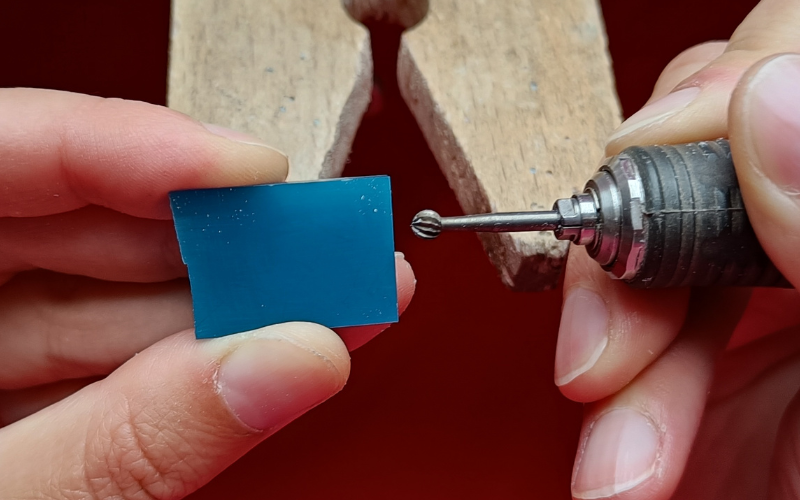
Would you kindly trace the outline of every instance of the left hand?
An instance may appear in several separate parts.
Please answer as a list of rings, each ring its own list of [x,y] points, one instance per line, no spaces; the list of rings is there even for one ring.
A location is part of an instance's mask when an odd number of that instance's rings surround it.
[[[348,352],[376,335],[388,325],[341,329],[341,338],[326,328],[308,323],[283,324],[217,339],[198,341],[193,337],[191,297],[174,230],[167,195],[171,190],[282,182],[289,165],[285,155],[244,134],[201,124],[180,113],[149,104],[44,90],[0,89],[0,427],[0,498],[181,498],[197,489],[262,440],[343,388],[351,368]],[[403,310],[413,294],[413,272],[400,256],[397,265],[400,306]]]

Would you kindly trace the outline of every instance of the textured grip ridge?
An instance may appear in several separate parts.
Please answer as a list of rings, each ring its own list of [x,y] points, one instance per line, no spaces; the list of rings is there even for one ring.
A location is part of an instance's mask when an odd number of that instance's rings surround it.
[[[637,273],[628,281],[631,285],[646,288],[689,286],[789,286],[786,280],[770,261],[757,240],[746,213],[736,176],[728,142],[721,139],[716,141],[702,142],[671,146],[630,147],[619,155],[628,156],[637,167],[644,189],[643,219],[645,250]]]

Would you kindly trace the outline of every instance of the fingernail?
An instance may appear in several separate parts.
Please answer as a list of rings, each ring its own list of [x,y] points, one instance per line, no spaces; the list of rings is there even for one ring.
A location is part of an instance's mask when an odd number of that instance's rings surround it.
[[[746,107],[746,115],[752,139],[751,146],[754,150],[759,167],[765,175],[781,188],[794,194],[800,190],[800,55],[788,54],[776,58],[764,64],[752,79],[749,85]]]
[[[276,430],[292,421],[296,417],[331,397],[341,389],[344,383],[343,378],[323,354],[298,346],[288,340],[273,339],[254,339],[247,341],[223,359],[218,373],[217,384],[219,392],[231,410],[245,425],[258,430]]]
[[[569,292],[564,303],[558,337],[555,366],[555,384],[561,386],[570,382],[593,367],[601,355],[608,342],[608,321],[609,315],[604,301],[597,293],[584,288],[577,288]]]
[[[666,120],[689,105],[700,94],[701,90],[699,87],[690,87],[671,93],[647,105],[631,116],[621,124],[619,128],[609,137],[609,142],[616,140],[637,130],[660,123]]]
[[[634,409],[621,408],[612,410],[599,417],[591,426],[580,447],[573,477],[572,493],[575,498],[588,499],[606,498],[634,488],[652,476],[655,471],[659,454],[660,440],[655,427],[649,418]]]
[[[264,147],[277,152],[283,156],[288,158],[288,155],[282,151],[272,146],[265,144],[258,139],[248,134],[213,124],[203,123],[201,124],[210,132],[214,134],[228,139],[237,142],[249,145]]]

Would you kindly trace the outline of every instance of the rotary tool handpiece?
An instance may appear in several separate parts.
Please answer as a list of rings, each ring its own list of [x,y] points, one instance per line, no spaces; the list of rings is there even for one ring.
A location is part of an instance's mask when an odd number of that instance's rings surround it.
[[[721,140],[670,146],[630,147],[608,160],[587,183],[582,193],[556,201],[552,211],[490,214],[441,218],[435,211],[421,211],[412,222],[414,233],[423,238],[434,238],[443,230],[494,232],[553,230],[556,238],[587,246],[590,255],[614,277],[640,288],[691,286],[790,286],[761,248],[746,214],[736,176],[728,142]]]

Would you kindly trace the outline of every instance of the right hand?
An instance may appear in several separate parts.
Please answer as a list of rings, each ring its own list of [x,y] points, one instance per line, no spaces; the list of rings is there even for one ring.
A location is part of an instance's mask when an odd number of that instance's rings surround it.
[[[573,498],[614,498],[624,500],[788,499],[800,497],[800,361],[800,300],[795,290],[756,290],[743,323],[738,322],[749,297],[745,290],[636,290],[610,279],[582,248],[572,248],[565,280],[565,300],[556,358],[556,381],[566,396],[587,403],[582,435],[575,463],[572,490]],[[647,106],[627,120],[612,136],[606,151],[610,156],[631,145],[672,144],[729,137],[747,210],[761,243],[771,259],[796,288],[800,283],[800,267],[797,263],[800,232],[800,0],[763,0],[734,33],[730,41],[702,45],[682,53],[665,69]]]

